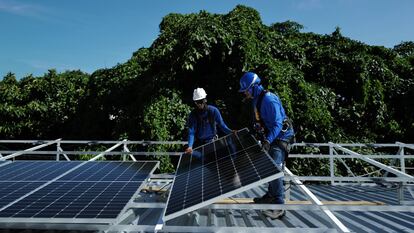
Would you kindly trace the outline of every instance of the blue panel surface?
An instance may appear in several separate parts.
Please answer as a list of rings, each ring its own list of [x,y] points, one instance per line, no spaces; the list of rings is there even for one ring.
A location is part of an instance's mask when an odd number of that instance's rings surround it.
[[[44,184],[46,183],[44,182],[16,182],[4,181],[0,181],[0,208],[1,208],[18,199],[22,197],[32,191]]]
[[[207,144],[195,149],[191,155],[182,155],[180,161],[169,199],[167,205],[165,216],[171,215],[177,212],[182,213],[196,205],[201,205],[205,202],[242,188],[244,186],[249,185],[271,176],[279,173],[280,171],[270,157],[261,148],[253,136],[248,133],[248,130],[241,130],[236,135],[232,134],[211,143]]]
[[[59,181],[144,181],[157,164],[157,161],[136,162],[106,161],[104,162],[88,162],[84,165],[59,179]]]
[[[142,182],[54,182],[30,195],[0,212],[0,217],[31,218],[116,218],[140,186]]]
[[[57,177],[82,163],[83,162],[77,161],[70,162],[58,161],[60,162],[52,161],[17,161],[13,162],[1,167],[0,172],[0,181],[47,181],[55,179]]]

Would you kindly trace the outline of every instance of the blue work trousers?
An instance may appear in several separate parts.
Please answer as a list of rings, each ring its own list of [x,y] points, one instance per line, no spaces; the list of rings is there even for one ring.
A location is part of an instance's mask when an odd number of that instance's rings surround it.
[[[268,183],[268,193],[269,195],[275,198],[275,204],[284,204],[284,198],[285,196],[284,191],[283,177],[280,178],[272,181]],[[276,142],[272,143],[268,152],[269,154],[274,160],[279,169],[279,170],[283,172],[284,165],[284,161],[286,156],[286,151],[278,146]]]

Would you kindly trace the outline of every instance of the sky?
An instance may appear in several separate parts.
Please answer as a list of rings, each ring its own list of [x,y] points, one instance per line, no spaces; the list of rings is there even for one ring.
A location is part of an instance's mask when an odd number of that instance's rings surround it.
[[[390,48],[404,41],[414,41],[414,0],[247,0],[241,1],[229,0],[72,0],[0,0],[0,80],[10,71],[19,79],[29,75],[42,76],[50,69],[55,69],[59,72],[70,70],[79,70],[89,73],[102,68],[110,68],[131,58],[133,52],[142,47],[149,47],[159,34],[159,24],[164,16],[170,13],[196,13],[203,10],[213,13],[226,14],[239,4],[253,7],[260,13],[263,23],[268,25],[289,20],[298,22],[305,27],[303,32],[312,32],[320,34],[331,34],[337,26],[341,28],[342,35],[372,45],[378,45]]]

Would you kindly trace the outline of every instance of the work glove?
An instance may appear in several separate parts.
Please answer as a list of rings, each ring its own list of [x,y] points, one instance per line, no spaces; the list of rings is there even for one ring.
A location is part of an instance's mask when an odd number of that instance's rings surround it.
[[[270,142],[268,140],[264,140],[262,143],[262,149],[266,150],[264,151],[269,151],[270,147]]]
[[[187,154],[191,154],[193,152],[192,147],[189,147],[185,149],[184,153]]]

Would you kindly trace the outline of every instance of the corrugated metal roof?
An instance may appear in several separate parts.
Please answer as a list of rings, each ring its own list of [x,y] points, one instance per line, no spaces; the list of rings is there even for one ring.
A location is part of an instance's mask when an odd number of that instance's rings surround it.
[[[167,225],[190,226],[198,225],[201,226],[210,226],[209,221],[214,223],[215,226],[232,227],[230,226],[251,227],[274,227],[294,229],[297,228],[309,228],[334,229],[328,218],[320,211],[308,211],[288,210],[286,216],[281,219],[273,220],[262,215],[260,210],[212,210],[212,220],[208,217],[209,210],[200,210],[195,214],[182,216],[167,222]],[[414,232],[414,212],[388,212],[366,211],[335,211],[334,214],[351,230],[355,232]],[[321,201],[379,201],[391,205],[397,205],[397,188],[391,188],[375,186],[371,187],[358,185],[350,186],[309,185],[307,186]],[[235,196],[249,198],[260,196],[265,193],[266,187],[262,186]],[[294,185],[291,189],[291,200],[306,200],[305,195],[297,189]],[[405,193],[405,200],[414,200],[407,190]],[[194,221],[195,217],[199,221]]]

